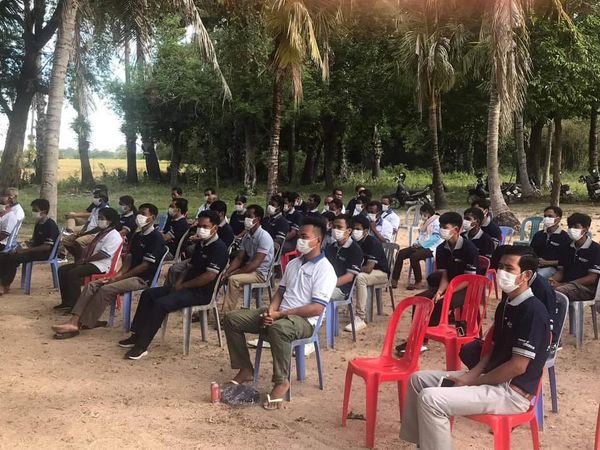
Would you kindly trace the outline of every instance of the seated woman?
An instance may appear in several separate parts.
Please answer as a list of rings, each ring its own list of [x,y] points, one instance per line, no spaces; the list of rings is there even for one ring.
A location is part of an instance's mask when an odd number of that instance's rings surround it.
[[[136,219],[137,211],[133,197],[126,195],[119,198],[119,207],[120,219],[119,223],[116,227],[116,229],[121,235],[127,244],[130,242],[133,235],[137,229]]]
[[[120,234],[116,229],[120,223],[120,216],[113,208],[104,208],[98,212],[98,221],[97,226],[101,230],[94,238],[79,261],[73,264],[61,265],[58,271],[60,285],[61,301],[54,309],[63,309],[70,311],[75,304],[81,293],[81,288],[87,276],[105,273],[110,270],[113,256],[117,251],[123,240]]]
[[[421,217],[423,222],[419,229],[419,235],[416,242],[410,247],[402,249],[398,252],[392,275],[392,287],[396,288],[400,277],[403,265],[405,259],[410,259],[410,263],[414,276],[414,283],[407,286],[408,291],[420,288],[423,281],[420,261],[433,257],[436,248],[442,241],[439,235],[439,215],[436,214],[432,205],[428,204],[422,204],[420,211]]]

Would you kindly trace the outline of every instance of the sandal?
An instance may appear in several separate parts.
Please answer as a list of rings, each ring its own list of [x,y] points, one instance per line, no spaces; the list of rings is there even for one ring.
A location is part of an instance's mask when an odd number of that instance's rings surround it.
[[[272,399],[271,400],[270,394],[267,394],[267,398],[266,402],[263,403],[263,408],[266,410],[273,410],[280,409],[282,405],[283,399],[284,398]]]
[[[78,331],[69,331],[71,332],[59,333],[55,333],[53,337],[58,340],[63,340],[73,338],[79,335],[81,333]]]

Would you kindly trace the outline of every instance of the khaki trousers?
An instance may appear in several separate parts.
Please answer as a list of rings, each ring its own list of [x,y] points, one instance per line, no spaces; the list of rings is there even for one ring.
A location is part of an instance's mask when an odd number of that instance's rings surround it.
[[[224,298],[223,306],[222,310],[223,314],[226,314],[237,309],[239,299],[242,294],[244,285],[255,283],[261,283],[265,281],[263,277],[255,271],[251,273],[242,273],[229,276],[227,292]]]
[[[370,286],[384,284],[388,282],[388,276],[385,272],[378,270],[374,270],[370,273],[361,272],[356,276],[356,290],[355,307],[357,316],[364,320],[366,317],[366,312],[368,293],[368,287]]]
[[[87,220],[88,219],[84,219],[79,218],[75,219],[67,219],[66,226],[67,229],[72,231],[74,232],[78,232],[82,229],[85,224]]]
[[[400,436],[403,440],[415,443],[423,450],[452,450],[452,440],[450,422],[449,418],[453,416],[465,416],[481,414],[515,414],[527,411],[530,406],[530,401],[510,387],[508,382],[498,385],[464,386],[443,388],[438,386],[440,379],[448,376],[457,377],[466,373],[461,371],[421,371],[413,374],[409,380],[403,412]]]
[[[78,237],[75,233],[71,235],[65,236],[62,240],[62,244],[66,250],[70,252],[74,257],[77,262],[82,256],[85,250],[91,243],[95,239],[96,234],[91,234]]]

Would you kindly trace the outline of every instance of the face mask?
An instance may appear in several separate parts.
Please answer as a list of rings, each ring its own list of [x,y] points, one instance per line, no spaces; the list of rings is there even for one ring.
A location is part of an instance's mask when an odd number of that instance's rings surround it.
[[[109,222],[106,220],[98,220],[97,223],[98,228],[102,229],[106,229],[108,226]]]
[[[301,200],[297,200],[296,202],[295,200],[294,206],[301,206],[302,202]]]
[[[254,225],[254,219],[246,217],[244,220],[244,226],[246,230],[250,230]]]
[[[353,230],[352,234],[352,238],[357,241],[359,241],[363,239],[364,233],[362,230]]]
[[[297,242],[296,248],[301,254],[305,255],[311,251],[313,247],[310,247],[310,240],[306,239],[298,239]]]
[[[345,230],[335,229],[332,231],[332,235],[333,237],[336,241],[340,241],[344,239],[345,237]]]
[[[127,212],[128,212],[129,208],[127,206],[123,205],[119,205],[119,210],[121,214],[123,214]]]
[[[175,211],[174,208],[170,207],[168,210],[168,214],[169,216],[173,216],[175,215]]]
[[[203,240],[205,240],[209,239],[211,235],[211,231],[208,229],[198,227],[196,233],[197,237],[198,237]]]
[[[385,212],[387,212],[389,209],[390,205],[383,204],[382,206],[382,210]]]
[[[463,220],[463,230],[466,232],[470,231],[472,227],[472,221],[467,220]]]
[[[497,271],[497,278],[498,284],[502,291],[506,293],[510,293],[519,288],[519,284],[516,283],[517,275],[512,274],[501,269]]]
[[[369,212],[368,217],[371,222],[375,222],[377,219],[377,214],[370,213]]]
[[[287,206],[284,206],[283,211],[287,213],[291,210],[291,207],[289,205],[285,205]]]
[[[441,228],[440,231],[440,236],[443,240],[448,241],[452,236],[453,235],[452,230],[443,228]]]
[[[236,204],[234,207],[235,211],[238,212],[243,212],[244,210],[244,206],[239,204]]]
[[[147,223],[148,222],[148,218],[145,216],[141,214],[138,214],[136,217],[136,223],[140,228],[144,227]]]
[[[40,212],[32,211],[32,217],[36,222],[42,219],[42,213]]]
[[[570,237],[573,241],[578,241],[583,235],[583,231],[585,230],[573,228],[569,228],[568,231],[568,233]]]
[[[361,205],[356,205],[355,208],[355,212],[357,213],[361,213],[363,208],[363,206]]]
[[[556,219],[551,217],[544,217],[543,222],[545,228],[549,228],[555,225],[555,223]]]
[[[99,198],[93,198],[92,201],[92,203],[96,206],[100,205],[101,203],[101,199]]]
[[[0,212],[2,212],[6,211],[7,206],[5,205],[0,205]]]
[[[326,226],[327,231],[331,231],[332,230],[332,226],[329,222]]]
[[[268,205],[267,208],[267,214],[271,216],[275,214],[276,212],[276,207],[275,207],[272,205]]]

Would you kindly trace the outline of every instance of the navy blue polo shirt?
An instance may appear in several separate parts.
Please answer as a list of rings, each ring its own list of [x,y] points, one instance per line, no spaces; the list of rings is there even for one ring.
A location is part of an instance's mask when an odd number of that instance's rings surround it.
[[[511,301],[502,300],[496,309],[494,321],[493,341],[494,345],[491,356],[485,371],[488,372],[507,362],[512,358],[513,354],[523,356],[530,359],[526,372],[512,379],[511,383],[526,392],[535,395],[548,356],[550,340],[550,326],[546,309],[539,299],[534,296],[531,289],[529,289]]]
[[[156,228],[152,228],[148,235],[141,232],[136,232],[133,237],[130,248],[131,260],[131,268],[137,267],[144,262],[149,262],[147,270],[138,276],[150,284],[155,274],[157,267],[165,253],[166,247],[162,234]]]
[[[345,244],[341,248],[337,242],[326,246],[325,251],[325,255],[334,268],[337,277],[339,278],[349,272],[357,275],[361,270],[363,259],[363,252],[360,246],[350,237]],[[339,287],[344,294],[348,295],[352,286],[352,282],[351,282]]]
[[[467,274],[476,274],[479,267],[479,254],[478,250],[472,242],[459,236],[454,249],[451,249],[447,241],[439,245],[436,250],[436,262],[437,270],[442,270],[446,272],[448,281],[450,281],[458,275]]]
[[[290,230],[299,230],[303,220],[303,214],[300,212],[294,209],[294,210],[290,212],[285,214],[284,216],[287,220],[288,221],[290,226]]]
[[[545,230],[541,230],[535,233],[530,244],[530,245],[538,257],[551,261],[555,261],[560,259],[560,254],[565,252],[571,243],[572,241],[567,233],[559,227],[553,233],[549,233]]]
[[[278,213],[277,215],[268,218],[264,218],[261,225],[271,236],[274,241],[278,240],[282,241],[285,240],[290,229],[289,223],[281,213]]]
[[[37,247],[43,245],[48,245],[53,246],[56,241],[58,237],[60,232],[56,223],[53,219],[48,218],[43,222],[37,222],[35,225],[32,237],[32,247]]]
[[[386,273],[389,273],[388,262],[381,242],[371,235],[367,235],[362,240],[358,242],[363,252],[363,258],[365,263],[371,261],[375,262],[374,270],[379,270]]]
[[[189,229],[189,225],[185,217],[183,216],[178,219],[172,219],[169,223],[169,225],[164,227],[163,233],[169,235],[172,239],[166,243],[171,255],[175,256],[178,245],[181,239]]]
[[[119,232],[126,228],[128,231],[126,237],[128,242],[130,241],[134,232],[138,229],[135,216],[132,211],[128,213],[121,215],[120,218],[119,225],[115,228]]]
[[[588,237],[582,246],[577,249],[573,241],[560,256],[558,270],[563,272],[562,282],[567,283],[583,277],[591,273],[600,274],[600,245]]]
[[[218,233],[218,236],[228,248],[233,243],[234,237],[234,232],[230,224],[225,221],[219,225],[217,233]]]
[[[245,230],[244,222],[245,220],[245,212],[240,212],[234,211],[231,216],[229,223],[232,229],[235,236],[239,235],[239,234]]]
[[[482,224],[481,228],[485,233],[491,237],[495,244],[495,245],[499,245],[502,240],[502,233],[499,226],[488,216]]]
[[[475,245],[479,252],[479,256],[484,256],[491,259],[493,253],[495,248],[495,244],[491,237],[480,229],[471,239],[468,232],[466,232],[461,235]]]
[[[212,272],[219,274],[224,270],[227,265],[228,259],[228,246],[216,235],[207,241],[196,244],[194,252],[190,262],[191,267],[187,272],[184,279],[186,281],[196,278],[206,272]],[[201,287],[191,289],[203,295],[210,296],[212,295],[218,276],[210,283]]]
[[[308,212],[308,207],[306,203],[307,202],[302,201],[300,205],[294,206],[295,210],[301,214],[304,215]]]

